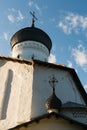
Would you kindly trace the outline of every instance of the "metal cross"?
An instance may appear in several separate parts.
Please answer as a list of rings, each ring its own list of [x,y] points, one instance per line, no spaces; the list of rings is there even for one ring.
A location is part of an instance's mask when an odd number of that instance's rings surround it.
[[[35,12],[33,11],[32,13],[30,10],[30,14],[32,15],[32,27],[34,27],[35,20],[37,20],[36,15],[35,17]]]
[[[55,92],[55,83],[59,83],[58,82],[54,75],[50,78],[49,83],[53,89],[53,92]]]

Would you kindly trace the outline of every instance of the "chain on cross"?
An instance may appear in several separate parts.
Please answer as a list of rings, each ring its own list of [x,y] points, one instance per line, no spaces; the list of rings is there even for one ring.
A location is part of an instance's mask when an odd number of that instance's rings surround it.
[[[53,92],[55,92],[55,87],[57,82],[58,84],[58,81],[55,77],[54,75],[50,78],[49,83],[53,89]]]
[[[37,20],[36,15],[35,17],[35,12],[33,11],[32,13],[30,10],[30,14],[32,15],[32,27],[34,27],[35,20]]]

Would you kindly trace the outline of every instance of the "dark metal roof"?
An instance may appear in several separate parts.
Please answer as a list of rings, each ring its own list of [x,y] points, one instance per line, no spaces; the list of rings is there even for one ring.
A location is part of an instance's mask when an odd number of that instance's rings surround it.
[[[87,105],[80,104],[73,102],[67,101],[69,102],[67,102],[63,104],[62,103],[62,108],[71,108],[69,109],[74,108],[82,108],[87,110]]]
[[[42,44],[43,44],[48,48],[49,52],[50,52],[52,45],[52,43],[50,37],[42,30],[38,28],[34,27],[28,27],[24,28],[18,31],[12,36],[11,40],[10,44],[11,42],[11,45],[12,49],[15,45],[16,44],[20,42],[27,41],[28,40],[40,42]]]

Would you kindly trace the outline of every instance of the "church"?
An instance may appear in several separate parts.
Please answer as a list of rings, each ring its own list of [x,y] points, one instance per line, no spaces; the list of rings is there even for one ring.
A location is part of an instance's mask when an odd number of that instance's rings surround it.
[[[34,13],[31,13],[33,17],[32,20],[32,25],[29,27],[22,28],[13,35],[10,42],[11,46],[11,49],[12,57],[10,57],[0,56],[0,130],[59,130],[86,130],[87,128],[87,95],[78,77],[78,76],[73,68],[69,68],[63,65],[50,63],[48,62],[48,58],[50,54],[52,46],[52,42],[51,39],[46,32],[45,32],[39,28],[35,27],[35,21],[36,17],[35,17]]]

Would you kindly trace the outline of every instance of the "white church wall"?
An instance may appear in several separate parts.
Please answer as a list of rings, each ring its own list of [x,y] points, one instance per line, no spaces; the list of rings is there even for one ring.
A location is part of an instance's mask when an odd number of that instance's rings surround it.
[[[34,70],[33,88],[32,107],[32,110],[31,117],[38,117],[36,116],[41,115],[45,113],[46,113],[45,104],[46,101],[48,97],[52,94],[52,90],[50,85],[49,82],[51,76],[54,75],[55,77],[58,81],[58,83],[56,83],[56,87],[55,88],[56,92],[55,92],[57,96],[62,102],[63,103],[65,103],[69,101],[81,104],[85,104],[85,103],[82,97],[77,89],[73,80],[71,76],[68,71],[52,68],[44,66],[35,65]]]
[[[29,120],[31,111],[32,91],[33,73],[33,69],[32,65],[20,63],[12,61],[2,60],[0,60],[0,130],[8,130],[6,129],[16,125]]]
[[[50,85],[49,82],[51,76],[54,75],[55,77],[58,81],[58,83],[56,83],[56,88],[55,86],[56,91],[55,92],[58,98],[64,103],[68,101],[77,102],[75,103],[85,104],[83,98],[81,97],[79,92],[75,86],[75,85],[70,74],[67,71],[49,67],[50,66],[37,65],[37,64],[33,62],[27,61],[27,63],[21,62],[21,61],[23,60],[19,60],[20,62],[17,62],[19,61],[15,59],[8,60],[2,59],[4,60],[0,60],[0,126],[1,130],[6,130],[6,129],[28,121],[34,118],[35,117],[37,117],[46,113],[45,103],[47,99],[52,94],[52,90]]]
[[[23,41],[25,42],[21,42],[15,45],[12,49],[12,57],[18,57],[19,54],[20,58],[27,59],[29,60],[33,58],[34,59],[40,60],[43,61],[47,61],[49,54],[49,52],[47,48],[41,43],[34,41]]]

